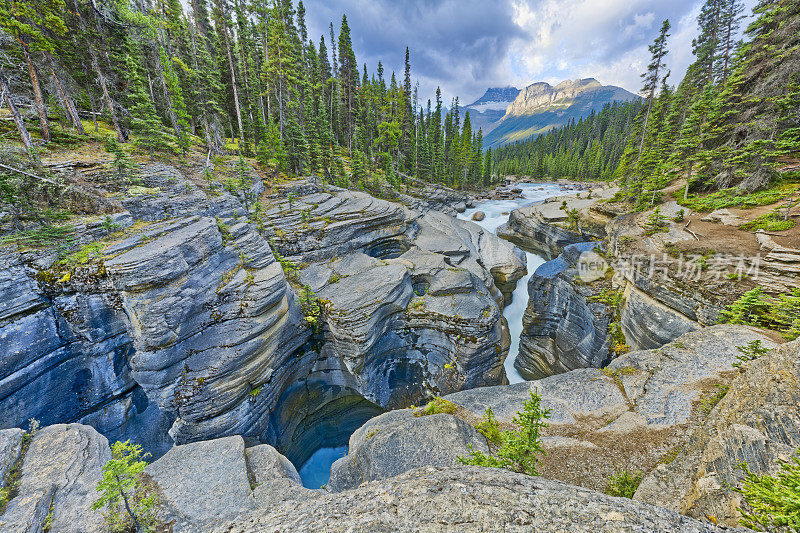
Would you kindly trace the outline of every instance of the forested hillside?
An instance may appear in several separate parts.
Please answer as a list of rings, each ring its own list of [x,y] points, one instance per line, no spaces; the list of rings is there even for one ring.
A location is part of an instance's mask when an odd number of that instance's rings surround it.
[[[292,1],[192,0],[187,11],[180,0],[3,0],[0,4],[0,79],[3,103],[13,119],[5,122],[4,141],[10,141],[12,132],[31,157],[49,146],[112,137],[122,152],[181,157],[193,147],[211,155],[227,154],[257,159],[264,170],[290,175],[317,175],[330,183],[365,187],[377,178],[396,186],[405,175],[459,187],[488,181],[490,161],[483,156],[481,132],[473,133],[468,116],[460,116],[457,104],[444,114],[439,90],[434,101],[422,102],[412,82],[410,49],[406,48],[405,72],[388,74],[380,63],[370,69],[357,61],[346,16],[324,36],[308,36],[302,1],[295,6]]]
[[[588,119],[497,151],[495,160],[499,173],[547,177],[583,179],[618,179],[628,200],[640,208],[653,205],[665,187],[679,180],[686,180],[682,201],[690,202],[692,193],[720,191],[718,195],[734,197],[769,188],[784,188],[764,197],[766,201],[789,195],[796,189],[783,185],[800,177],[800,3],[794,0],[761,0],[755,9],[754,20],[746,29],[743,43],[734,41],[743,17],[739,0],[706,0],[698,20],[699,34],[693,43],[694,61],[677,87],[669,84],[671,74],[664,63],[669,50],[670,23],[665,21],[655,42],[650,46],[651,58],[641,91],[646,101],[634,111],[631,105],[608,109]]]
[[[533,138],[497,148],[495,154],[495,171],[502,175],[523,175],[538,179],[567,177],[582,180],[610,180],[617,167],[634,122],[643,107],[642,101],[607,104],[599,113],[592,112],[586,119],[572,120],[565,126]]]

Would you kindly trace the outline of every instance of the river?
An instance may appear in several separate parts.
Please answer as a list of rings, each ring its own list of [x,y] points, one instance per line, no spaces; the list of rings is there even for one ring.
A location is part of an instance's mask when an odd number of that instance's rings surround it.
[[[491,200],[482,202],[460,214],[457,218],[470,220],[475,212],[480,211],[485,214],[484,220],[476,223],[492,232],[496,232],[497,228],[508,221],[510,211],[545,199],[563,194],[567,189],[560,185],[544,183],[542,184],[519,184],[523,197],[511,200]],[[528,302],[527,283],[537,267],[545,262],[544,258],[526,251],[528,275],[519,280],[510,304],[505,308],[503,313],[508,323],[511,340],[509,352],[504,362],[507,377],[511,384],[524,381],[513,366],[514,361],[519,351],[520,336],[522,331],[522,318]],[[335,460],[347,454],[348,446],[332,448],[321,448],[314,453],[298,471],[306,488],[318,488],[328,481],[331,466]]]
[[[566,190],[562,185],[549,184],[519,184],[518,186],[522,191],[523,198],[511,200],[491,200],[482,202],[460,214],[457,218],[471,220],[474,213],[479,211],[485,214],[484,220],[475,223],[492,232],[496,232],[497,228],[508,221],[510,211],[552,197],[562,195]],[[514,361],[519,351],[520,338],[522,331],[522,318],[528,303],[528,293],[527,289],[528,281],[538,266],[544,263],[546,259],[535,254],[525,252],[527,260],[527,274],[519,280],[516,288],[512,296],[512,302],[505,308],[503,313],[508,323],[511,340],[509,352],[505,360],[504,365],[509,383],[516,383],[524,381],[514,367]]]

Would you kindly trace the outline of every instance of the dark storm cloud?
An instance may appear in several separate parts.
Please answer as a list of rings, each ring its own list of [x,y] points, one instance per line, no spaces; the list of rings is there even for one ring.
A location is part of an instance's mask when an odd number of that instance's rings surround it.
[[[329,42],[328,23],[333,21],[338,39],[339,26],[343,12],[347,15],[357,59],[361,65],[366,61],[369,71],[373,73],[379,59],[385,65],[387,79],[395,71],[398,81],[402,82],[405,47],[410,47],[413,78],[419,81],[421,97],[433,96],[437,85],[441,85],[447,99],[456,95],[477,97],[487,86],[507,82],[504,71],[512,44],[526,38],[526,31],[513,22],[513,8],[509,2],[491,2],[475,0],[420,0],[396,2],[383,0],[373,1],[358,0],[330,1],[308,0],[305,4],[308,15],[309,32],[317,43],[322,33]]]
[[[422,100],[433,96],[437,85],[442,87],[446,104],[452,96],[460,95],[462,103],[468,103],[482,94],[487,87],[512,84],[521,87],[537,81],[553,82],[581,77],[595,77],[603,83],[619,85],[633,91],[639,90],[639,75],[646,66],[648,58],[647,45],[651,43],[664,19],[669,18],[672,24],[669,65],[673,73],[672,82],[676,84],[691,61],[691,42],[696,33],[696,18],[701,0],[500,0],[496,1],[416,0],[408,1],[368,0],[307,0],[309,34],[318,42],[320,33],[329,41],[328,23],[333,21],[337,36],[342,13],[347,15],[357,59],[361,65],[366,62],[370,73],[375,71],[378,60],[383,62],[388,78],[393,70],[401,82],[405,45],[411,49],[413,79],[419,81]],[[756,0],[745,0],[748,14]]]

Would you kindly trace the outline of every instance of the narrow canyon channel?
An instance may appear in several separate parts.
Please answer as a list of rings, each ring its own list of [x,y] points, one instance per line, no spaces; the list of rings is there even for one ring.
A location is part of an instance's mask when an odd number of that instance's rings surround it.
[[[568,190],[564,186],[551,183],[542,183],[532,184],[524,183],[517,185],[522,191],[522,198],[502,200],[490,200],[479,203],[457,216],[461,219],[471,220],[475,212],[482,212],[486,215],[483,220],[475,223],[493,233],[502,225],[506,223],[512,210],[562,194]],[[511,343],[508,355],[504,363],[506,374],[510,383],[516,383],[524,381],[515,369],[513,364],[519,349],[520,336],[522,331],[522,318],[528,303],[528,294],[527,287],[528,281],[537,268],[547,260],[543,257],[524,251],[527,261],[527,275],[518,281],[511,303],[505,308],[503,313],[508,323],[511,339]],[[305,487],[315,489],[327,483],[333,462],[347,454],[348,446],[320,448],[297,470]]]
[[[497,228],[506,223],[512,210],[552,197],[562,195],[567,189],[560,185],[544,183],[540,184],[532,184],[525,183],[517,185],[522,191],[522,198],[507,200],[491,200],[482,202],[460,214],[458,218],[471,220],[475,212],[482,212],[486,215],[483,220],[475,223],[490,231],[496,232]],[[529,279],[539,266],[548,259],[526,251],[525,255],[527,260],[527,274],[519,280],[513,293],[512,302],[504,308],[503,314],[507,320],[511,339],[511,344],[504,365],[507,377],[511,384],[520,382],[524,380],[514,367],[514,361],[519,351],[520,337],[522,330],[522,318],[528,303],[528,292],[527,287]]]

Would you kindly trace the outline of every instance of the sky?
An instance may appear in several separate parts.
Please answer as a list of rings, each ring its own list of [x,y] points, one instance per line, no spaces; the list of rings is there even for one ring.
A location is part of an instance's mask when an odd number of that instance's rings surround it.
[[[667,63],[672,72],[670,82],[677,85],[692,60],[691,43],[696,33],[696,18],[702,1],[696,0],[304,0],[310,37],[318,44],[320,35],[330,44],[329,23],[333,20],[337,38],[342,15],[346,13],[357,61],[367,64],[368,72],[373,73],[379,60],[384,64],[387,80],[395,70],[398,82],[402,82],[405,47],[410,47],[413,80],[419,82],[421,99],[433,98],[437,86],[441,86],[445,103],[458,96],[462,105],[470,103],[482,95],[486,88],[511,85],[521,88],[540,80],[553,84],[563,80],[592,77],[604,84],[620,86],[632,92],[640,91],[640,75],[649,61],[648,46],[656,36],[664,19],[669,19],[672,26]],[[744,0],[745,12],[749,17],[756,0]]]

